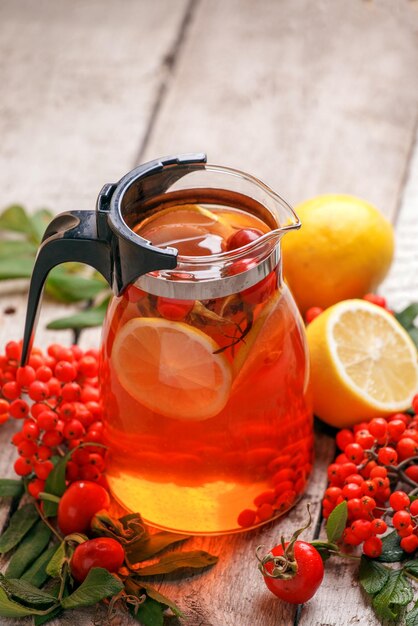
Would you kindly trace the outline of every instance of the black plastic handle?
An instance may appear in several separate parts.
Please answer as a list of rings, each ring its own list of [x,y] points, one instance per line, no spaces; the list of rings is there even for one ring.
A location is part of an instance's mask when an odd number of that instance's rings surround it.
[[[118,184],[106,184],[99,195],[96,211],[73,211],[61,214],[54,218],[47,228],[35,262],[30,284],[21,358],[22,365],[26,364],[30,351],[37,322],[40,301],[48,274],[57,265],[70,261],[85,263],[95,268],[105,277],[115,294],[119,295],[140,276],[151,271],[175,268],[177,263],[177,251],[171,248],[159,249],[135,233],[130,227],[129,221],[122,215],[122,204],[125,194],[132,193],[136,203],[163,192],[176,181],[196,167],[201,167],[206,161],[206,156],[200,153],[167,157],[144,164],[133,170],[121,179]]]
[[[55,266],[68,261],[78,261],[90,265],[99,271],[110,284],[112,275],[111,264],[110,241],[98,238],[97,233],[96,211],[75,211],[61,214],[54,218],[47,228],[38,252],[31,279],[28,298],[21,361],[23,365],[27,362],[31,347],[33,334],[36,328],[40,301],[48,274]]]

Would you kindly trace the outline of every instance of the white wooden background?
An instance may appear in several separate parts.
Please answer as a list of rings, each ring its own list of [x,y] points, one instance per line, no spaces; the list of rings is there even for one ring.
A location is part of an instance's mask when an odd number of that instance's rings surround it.
[[[418,297],[418,155],[416,134],[418,114],[418,0],[65,0],[0,0],[0,208],[16,201],[33,210],[45,205],[54,211],[92,208],[102,184],[114,181],[142,161],[175,152],[206,151],[211,162],[237,167],[257,175],[295,205],[312,195],[330,192],[352,193],[373,202],[397,225],[397,248],[394,266],[382,289],[395,309]],[[185,613],[184,626],[317,626],[376,625],[377,621],[358,589],[352,564],[327,564],[326,580],[313,600],[299,609],[280,603],[266,592],[256,568],[254,549],[260,542],[270,546],[304,520],[304,503],[300,503],[286,518],[259,531],[238,536],[195,540],[191,543],[220,555],[219,565],[196,578],[162,584],[161,589],[177,600]],[[22,335],[26,284],[1,285],[0,344]],[[335,452],[330,437],[317,433],[317,464],[304,501],[312,501],[316,520],[307,538],[320,529],[320,500],[325,484],[325,468]],[[46,322],[64,311],[49,301],[44,306],[36,342],[70,341],[70,334],[45,331]],[[12,425],[1,427],[0,475],[12,475],[13,448],[8,444]],[[69,613],[51,624],[93,624],[94,610]],[[82,338],[83,346],[99,344],[99,331],[88,331]],[[7,518],[8,501],[0,504],[0,524]],[[13,304],[16,314],[6,316],[5,309]],[[180,622],[169,617],[166,624],[174,626]]]

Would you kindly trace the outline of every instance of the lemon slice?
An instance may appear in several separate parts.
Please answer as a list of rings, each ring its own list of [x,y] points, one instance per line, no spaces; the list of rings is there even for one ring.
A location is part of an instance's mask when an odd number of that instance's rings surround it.
[[[178,419],[196,421],[208,419],[218,414],[228,401],[232,378],[230,365],[223,354],[213,354],[219,348],[218,344],[202,331],[184,323],[155,318],[146,318],[138,317],[127,322],[117,334],[111,356],[112,364],[121,384],[130,395],[149,409],[166,417]]]
[[[326,422],[339,427],[348,426],[361,421],[407,409],[418,387],[417,351],[410,337],[392,315],[380,307],[363,300],[345,300],[329,308],[308,326],[307,333],[311,357],[311,379],[310,384],[313,394],[314,412]]]
[[[274,361],[281,351],[280,345],[282,345],[284,330],[280,319],[283,314],[282,308],[279,305],[281,294],[277,291],[266,305],[239,347],[233,363],[234,379],[234,387],[238,386],[254,371],[258,369],[264,364]]]

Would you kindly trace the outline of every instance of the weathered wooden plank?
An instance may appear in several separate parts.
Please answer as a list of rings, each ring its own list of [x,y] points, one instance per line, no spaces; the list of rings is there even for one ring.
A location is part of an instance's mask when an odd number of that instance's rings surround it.
[[[410,164],[408,180],[403,194],[400,212],[396,224],[396,245],[394,262],[387,278],[381,286],[381,293],[388,298],[390,306],[396,310],[400,310],[412,301],[418,301],[418,177],[418,134],[417,134],[413,156]]]
[[[0,78],[2,89],[0,108],[0,174],[1,204],[19,201],[29,207],[48,206],[55,211],[94,207],[97,195],[104,183],[118,179],[132,167],[141,139],[145,134],[156,96],[168,70],[165,59],[172,51],[188,0],[156,0],[152,2],[79,0],[73,2],[46,0],[34,3],[29,0],[4,0],[0,7]]]
[[[333,192],[354,194],[372,201],[387,215],[394,214],[416,123],[418,50],[416,32],[418,12],[416,3],[401,0],[395,4],[389,0],[376,2],[323,0],[313,3],[309,0],[266,0],[259,4],[248,0],[202,0],[179,59],[175,81],[161,109],[160,117],[145,153],[146,157],[179,151],[206,150],[211,162],[234,166],[259,176],[293,204],[319,193]]]

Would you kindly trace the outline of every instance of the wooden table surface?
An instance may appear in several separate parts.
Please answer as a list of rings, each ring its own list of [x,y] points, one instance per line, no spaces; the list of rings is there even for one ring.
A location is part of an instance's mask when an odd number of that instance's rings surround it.
[[[210,161],[254,173],[294,204],[314,195],[329,192],[351,193],[372,201],[396,224],[397,246],[395,263],[382,289],[395,309],[418,297],[418,157],[417,140],[418,86],[418,2],[414,0],[259,0],[37,0],[0,0],[0,208],[16,201],[31,210],[46,206],[55,212],[71,209],[91,209],[102,184],[115,181],[139,163],[166,154],[206,150]],[[327,564],[326,580],[313,600],[300,608],[284,605],[266,593],[255,564],[254,549],[260,543],[270,546],[304,520],[305,505],[301,502],[287,517],[256,532],[229,537],[194,540],[190,543],[221,555],[219,564],[199,577],[161,584],[161,590],[176,599],[185,613],[184,626],[337,626],[378,624],[360,591],[351,564]],[[22,336],[27,284],[1,285],[0,345]],[[303,502],[312,501],[315,522],[306,537],[317,535],[321,528],[320,501],[326,482],[325,467],[334,455],[333,439],[318,432],[316,466]],[[45,331],[46,322],[64,311],[55,304],[45,301],[37,337],[38,344],[72,340],[70,334]],[[0,475],[12,476],[13,447],[8,445],[12,424],[1,427]],[[70,613],[50,623],[54,626],[93,624],[94,610]],[[82,346],[98,346],[99,331],[84,332]],[[0,509],[0,524],[6,520],[9,503],[4,499]],[[13,316],[4,313],[11,304],[17,309]],[[180,624],[175,618],[167,618],[167,625]],[[119,623],[127,626],[134,621],[126,618]],[[16,623],[3,618],[2,625]]]

